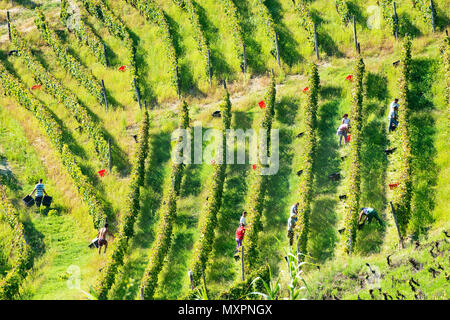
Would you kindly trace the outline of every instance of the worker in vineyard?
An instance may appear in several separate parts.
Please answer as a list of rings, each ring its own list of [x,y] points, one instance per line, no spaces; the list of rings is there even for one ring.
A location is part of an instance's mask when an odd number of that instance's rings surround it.
[[[389,112],[389,132],[395,130],[399,123],[397,119],[398,115],[398,106],[394,106],[393,110]]]
[[[291,212],[289,219],[288,218],[287,234],[289,241],[290,246],[294,245],[293,244],[294,236],[294,229],[297,222],[297,214]]]
[[[245,228],[244,224],[240,223],[240,224],[236,231],[236,244],[237,242],[236,250],[236,254],[238,253],[241,246],[242,246],[242,242],[244,238],[245,232]]]
[[[376,210],[370,207],[365,207],[367,208],[361,208],[360,211],[358,222],[358,228],[360,229],[365,225],[366,220],[369,225],[374,218],[378,221],[381,226],[384,226],[384,223],[379,216]],[[362,222],[361,224],[361,220],[363,220]]]
[[[339,136],[339,146],[341,146],[342,137],[343,139],[344,137],[344,142],[346,145],[347,141],[348,125],[344,123],[342,123],[339,127],[337,131],[337,135]]]
[[[298,212],[298,208],[299,202],[298,202],[293,205],[292,206],[290,212],[291,217],[293,215],[297,215]]]
[[[393,102],[391,102],[390,107],[390,111],[389,111],[390,113],[393,112],[394,108],[397,107],[397,109],[398,109],[400,105],[398,103],[399,99],[398,101],[398,98],[395,98]]]
[[[348,118],[348,114],[344,114],[342,119],[341,124],[346,124],[348,128],[352,127],[350,125],[350,119]]]
[[[240,224],[244,225],[245,228],[246,225],[246,218],[247,212],[245,211],[244,210],[240,219]]]
[[[36,195],[35,202],[37,207],[40,207],[44,194],[47,196],[49,196],[48,195],[45,190],[45,186],[43,183],[43,179],[39,179],[39,184],[38,182],[30,195],[31,197],[36,191]]]
[[[108,242],[106,238],[108,236],[110,236],[114,238],[114,235],[109,231],[108,226],[109,226],[108,223],[105,223],[104,227],[100,229],[97,235],[98,241],[98,250],[99,256],[101,253],[101,247],[103,246],[105,247],[104,252],[105,253],[106,253]]]

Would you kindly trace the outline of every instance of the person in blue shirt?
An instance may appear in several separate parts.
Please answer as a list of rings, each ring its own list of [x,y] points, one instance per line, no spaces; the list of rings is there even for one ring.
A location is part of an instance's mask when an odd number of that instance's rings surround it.
[[[44,194],[47,196],[49,196],[48,195],[45,190],[45,187],[43,183],[43,179],[40,179],[39,182],[35,187],[30,195],[31,197],[36,191],[36,195],[35,202],[37,207],[40,207]]]

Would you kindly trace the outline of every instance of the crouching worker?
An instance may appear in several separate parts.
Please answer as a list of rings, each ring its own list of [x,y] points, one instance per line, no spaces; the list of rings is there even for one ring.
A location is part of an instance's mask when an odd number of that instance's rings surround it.
[[[341,146],[342,138],[344,138],[344,142],[346,145],[347,141],[348,125],[344,123],[340,125],[337,131],[337,135],[339,136],[339,146]]]
[[[98,241],[98,250],[99,256],[101,253],[101,247],[104,246],[105,246],[104,253],[106,253],[108,242],[106,239],[107,236],[111,236],[111,237],[115,238],[108,228],[108,223],[105,223],[104,227],[100,229],[97,235]]]
[[[39,208],[41,204],[44,195],[44,193],[47,197],[48,195],[45,190],[45,187],[43,183],[43,179],[40,179],[39,182],[35,187],[30,195],[31,197],[36,191],[36,195],[35,202],[37,207]]]
[[[240,253],[239,252],[240,247],[242,246],[242,242],[245,234],[245,228],[243,223],[240,223],[240,226],[237,228],[236,233],[236,241],[237,245],[236,248],[236,254]]]
[[[291,212],[290,218],[288,220],[287,235],[289,239],[289,243],[291,247],[293,245],[294,233],[294,228],[296,224],[297,220],[297,218],[296,214]]]
[[[382,221],[378,215],[377,211],[375,209],[368,207],[366,208],[362,208],[360,209],[360,213],[358,221],[358,228],[360,229],[364,226],[366,221],[369,225],[374,218],[378,221],[381,226],[384,226],[384,222]],[[364,219],[363,221],[360,225],[360,223],[362,219]]]

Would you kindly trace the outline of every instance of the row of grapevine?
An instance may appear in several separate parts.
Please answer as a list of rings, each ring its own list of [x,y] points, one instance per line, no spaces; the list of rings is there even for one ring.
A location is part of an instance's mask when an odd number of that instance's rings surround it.
[[[443,42],[440,49],[441,51],[441,56],[443,61],[445,73],[446,83],[446,92],[447,104],[450,105],[450,38],[449,36],[445,36],[443,40]]]
[[[178,63],[173,41],[169,26],[164,13],[162,9],[152,0],[124,0],[128,3],[136,8],[140,13],[143,16],[149,21],[153,23],[159,27],[159,32],[164,45],[165,53],[164,51],[164,56],[166,56],[170,65],[170,72],[172,80],[171,84],[176,89],[178,85]]]
[[[363,81],[365,70],[365,65],[361,56],[359,56],[356,61],[353,72],[352,103],[352,108],[351,112],[352,124],[351,140],[348,161],[350,161],[350,166],[348,175],[346,178],[346,184],[347,197],[345,205],[346,211],[345,218],[345,231],[343,237],[346,252],[350,254],[356,242],[357,220],[359,212],[360,192],[361,183],[360,170],[360,157],[362,141],[363,109],[363,100],[364,92]]]
[[[412,192],[411,161],[412,156],[411,152],[409,126],[409,88],[411,61],[411,39],[408,35],[404,40],[401,54],[400,75],[398,83],[399,89],[399,100],[402,105],[398,112],[398,117],[399,125],[397,129],[394,133],[394,140],[399,141],[400,147],[398,151],[401,155],[398,171],[399,173],[399,185],[393,190],[393,201],[401,234],[403,237],[406,233],[410,215]]]
[[[245,264],[248,270],[253,270],[256,266],[260,264],[258,244],[258,234],[262,229],[261,219],[264,208],[264,200],[267,188],[268,176],[261,174],[261,167],[259,164],[256,169],[251,172],[250,179],[250,189],[246,200],[247,222],[245,238],[244,242],[245,246]],[[272,121],[275,114],[276,87],[274,77],[272,76],[271,84],[265,96],[265,102],[267,106],[264,110],[264,116],[261,123],[258,127],[267,130],[267,150],[270,150],[270,134],[272,127]]]
[[[431,3],[434,1],[430,0],[411,0],[414,8],[416,8],[420,13],[424,22],[430,25],[432,24],[432,16],[433,14],[435,18],[436,17],[436,13],[434,5],[432,7]]]
[[[74,184],[75,185],[82,200],[87,204],[89,213],[93,219],[94,226],[97,227],[104,221],[106,216],[104,206],[100,201],[96,190],[88,180],[86,176],[82,173],[81,169],[77,162],[73,153],[71,152],[63,138],[62,129],[53,116],[50,110],[33,96],[22,84],[19,80],[11,75],[6,69],[2,63],[0,66],[0,82],[6,94],[15,98],[18,103],[33,114],[39,122],[42,128],[47,134],[49,139],[60,155],[62,163],[71,177]]]
[[[200,22],[199,16],[195,7],[192,0],[173,0],[174,3],[182,9],[187,12],[190,21],[194,29],[194,39],[197,41],[198,49],[203,58],[203,65],[202,69],[205,71],[204,75],[207,76],[209,75],[209,49],[206,37],[205,37],[202,26]]]
[[[295,230],[298,237],[297,247],[300,252],[306,254],[307,250],[307,244],[309,228],[309,218],[311,210],[311,204],[313,193],[313,168],[316,143],[316,119],[318,104],[318,99],[320,87],[320,80],[316,64],[312,63],[309,70],[308,81],[308,94],[304,110],[304,115],[305,131],[303,148],[302,152],[304,153],[301,170],[303,171],[299,179],[298,214],[298,221]]]
[[[144,299],[148,300],[153,298],[155,290],[157,286],[158,276],[163,266],[165,258],[167,255],[171,246],[173,224],[175,220],[177,212],[177,199],[179,195],[184,168],[184,164],[172,163],[170,180],[171,182],[167,190],[164,191],[163,200],[163,204],[160,210],[160,219],[155,234],[157,235],[151,250],[149,261],[140,285],[140,292],[142,292]],[[183,102],[179,115],[179,129],[187,129],[190,133],[189,126],[189,113],[187,104]],[[183,137],[179,135],[172,157],[172,159],[178,154],[179,158],[183,158],[179,155]]]
[[[335,0],[335,3],[336,9],[341,19],[342,23],[346,25],[350,22],[351,18],[351,16],[349,8],[347,2],[344,0]]]
[[[311,15],[308,5],[305,0],[297,0],[299,1],[293,3],[296,12],[299,18],[299,24],[306,32],[308,41],[309,41],[313,48],[315,43],[314,40],[314,22]]]
[[[75,9],[69,7],[69,0],[61,0],[60,20],[69,30],[74,32],[79,41],[88,46],[92,53],[103,65],[107,65],[107,59],[105,51],[105,45],[101,38],[98,37],[85,22],[82,16],[76,16],[72,11]]]
[[[83,67],[77,59],[68,52],[67,48],[60,40],[56,34],[47,24],[43,13],[38,6],[35,10],[35,24],[38,30],[40,31],[43,38],[52,48],[59,62],[64,69],[70,72],[70,74],[84,86],[100,103],[104,104],[104,99],[101,85],[87,68]]]
[[[382,13],[383,17],[386,22],[390,27],[393,34],[394,34],[397,29],[398,31],[399,23],[397,19],[396,20],[393,12],[393,0],[380,0],[379,3]]]
[[[75,95],[69,90],[57,79],[35,58],[26,41],[22,39],[14,24],[11,24],[11,35],[12,43],[16,46],[19,56],[22,57],[28,69],[33,75],[35,79],[44,85],[45,90],[49,92],[50,94],[67,108],[73,116],[87,132],[92,141],[99,156],[100,161],[105,165],[108,163],[108,144],[99,125],[92,119],[85,107],[81,106]]]
[[[19,213],[14,208],[8,200],[5,188],[0,184],[0,218],[5,219],[10,228],[12,234],[13,244],[13,251],[14,259],[13,268],[7,273],[5,277],[0,280],[0,300],[12,300],[16,298],[19,292],[19,288],[22,281],[26,276],[27,272],[33,265],[33,255],[30,246],[27,244],[24,233],[24,227],[19,218]]]
[[[207,203],[203,206],[203,210],[200,214],[199,223],[200,238],[196,243],[194,247],[194,256],[191,268],[193,275],[194,282],[197,286],[202,274],[202,269],[205,269],[213,244],[215,232],[214,232],[217,225],[217,214],[222,204],[222,198],[224,182],[226,177],[226,164],[222,163],[213,165],[214,170],[210,179],[211,182],[208,188],[209,192],[207,199]],[[230,129],[231,121],[231,104],[229,94],[227,90],[220,106],[223,121],[222,128],[223,141],[222,142],[223,150],[225,150],[226,138],[226,130]]]
[[[134,93],[134,78],[138,82],[138,77],[136,69],[135,52],[135,48],[133,41],[129,32],[127,28],[121,19],[114,14],[107,5],[101,0],[82,0],[85,7],[87,11],[101,21],[107,29],[109,33],[119,39],[123,42],[124,46],[127,50],[127,57],[126,64],[131,76],[131,80],[130,87]]]
[[[238,11],[236,6],[232,0],[220,0],[225,12],[227,19],[226,21],[232,33],[234,41],[234,46],[237,58],[243,61],[243,53],[242,51],[244,46],[243,33],[240,23],[240,19]]]
[[[271,279],[269,265],[265,264],[250,273],[244,281],[239,281],[235,282],[232,286],[228,288],[219,294],[218,299],[221,300],[243,300],[248,297],[251,292],[264,292],[265,288],[264,289],[263,281],[269,283]],[[262,280],[255,281],[258,277]]]
[[[149,135],[149,119],[148,112],[145,110],[144,119],[141,125],[139,133],[139,138],[137,150],[134,157],[130,180],[131,180],[127,198],[125,211],[120,223],[118,235],[113,243],[112,247],[108,254],[107,262],[101,273],[98,283],[95,289],[100,300],[106,299],[108,292],[114,283],[118,269],[123,265],[124,257],[127,253],[129,240],[134,236],[134,225],[140,211],[140,188],[144,186],[145,168],[145,163],[149,150],[149,145],[148,141]]]
[[[274,22],[272,17],[268,9],[263,0],[253,0],[253,4],[256,8],[258,17],[259,17],[261,26],[263,27],[265,33],[272,45],[271,52],[275,57],[276,55],[275,53],[276,49],[277,39],[277,35]]]

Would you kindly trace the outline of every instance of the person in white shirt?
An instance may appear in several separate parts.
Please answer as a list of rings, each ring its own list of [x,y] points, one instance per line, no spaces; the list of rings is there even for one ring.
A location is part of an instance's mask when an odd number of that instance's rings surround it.
[[[347,143],[347,139],[348,125],[346,124],[341,124],[338,129],[337,131],[337,135],[340,137],[339,140],[339,146],[341,146],[341,142],[343,137],[344,137],[344,141],[345,145]]]
[[[393,102],[390,105],[390,111],[388,112],[392,113],[393,112],[395,107],[397,107],[397,109],[398,109],[400,105],[398,103],[399,100],[397,99],[399,98],[395,98]]]
[[[344,114],[342,120],[341,124],[347,124],[348,128],[350,128],[350,119],[348,118],[348,114]]]
[[[240,219],[240,224],[244,224],[242,225],[246,226],[246,218],[247,212],[245,211],[244,210]]]
[[[399,123],[397,117],[397,112],[398,108],[396,105],[393,110],[389,112],[389,132],[394,130],[396,126],[397,128]],[[394,124],[395,126],[395,127],[393,126]]]
[[[298,213],[298,207],[299,203],[298,202],[293,205],[292,206],[290,212],[290,216],[295,215]]]

